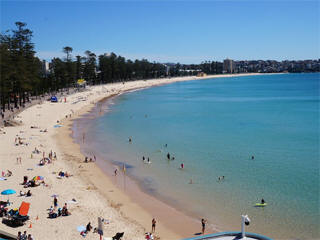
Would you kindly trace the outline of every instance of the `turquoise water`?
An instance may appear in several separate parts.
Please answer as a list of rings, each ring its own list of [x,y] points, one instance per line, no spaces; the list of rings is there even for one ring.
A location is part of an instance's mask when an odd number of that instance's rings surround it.
[[[181,210],[198,217],[207,218],[211,224],[222,230],[240,230],[240,214],[247,213],[253,221],[247,230],[279,239],[302,239],[319,238],[319,78],[320,74],[315,74],[287,74],[224,78],[182,82],[127,93],[107,101],[108,112],[102,116],[91,120],[89,124],[88,139],[95,139],[89,146],[115,164],[127,164],[127,173],[137,180],[144,190]],[[263,197],[269,205],[264,208],[255,208],[253,205]],[[150,157],[152,164],[143,164],[142,156]],[[175,161],[167,161],[165,156],[168,152],[175,157]],[[224,181],[217,181],[218,176],[226,176]],[[182,162],[185,167],[182,171],[178,168]],[[128,137],[132,137],[132,143],[128,143]],[[188,184],[191,178],[194,184]]]

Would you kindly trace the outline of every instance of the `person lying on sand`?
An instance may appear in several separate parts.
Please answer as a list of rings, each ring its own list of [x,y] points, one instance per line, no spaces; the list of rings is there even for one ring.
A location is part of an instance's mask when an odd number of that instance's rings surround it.
[[[12,172],[9,170],[7,170],[7,171],[6,177],[8,177],[12,176]]]

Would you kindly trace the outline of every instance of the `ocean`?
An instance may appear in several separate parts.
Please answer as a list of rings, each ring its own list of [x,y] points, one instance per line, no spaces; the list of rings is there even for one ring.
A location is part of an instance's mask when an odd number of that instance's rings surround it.
[[[109,99],[98,105],[100,114],[86,122],[86,148],[117,166],[125,164],[128,175],[138,183],[142,190],[173,206],[189,215],[208,219],[209,224],[222,231],[231,231],[240,230],[240,214],[248,214],[252,221],[247,231],[261,234],[277,239],[314,239],[320,237],[319,230],[319,95],[320,73],[308,73],[306,74],[280,74],[208,79],[174,83],[126,93]],[[263,198],[267,203],[266,207],[254,207]],[[145,164],[142,160],[143,156],[150,159],[151,164]],[[175,160],[167,160],[168,152]],[[219,176],[224,176],[223,180],[218,180]],[[184,168],[179,168],[183,162]]]

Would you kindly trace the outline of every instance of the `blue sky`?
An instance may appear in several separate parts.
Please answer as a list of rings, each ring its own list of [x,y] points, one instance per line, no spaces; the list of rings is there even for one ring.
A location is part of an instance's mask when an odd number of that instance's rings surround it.
[[[237,60],[268,59],[282,60],[311,59],[319,59],[319,34],[320,10],[318,1],[243,1],[239,0],[229,1],[132,1],[5,1],[1,1],[1,31],[14,28],[14,22],[19,21],[26,22],[28,27],[34,32],[34,41],[38,57],[45,59],[49,59],[55,56],[63,56],[62,50],[63,46],[71,46],[74,50],[74,56],[78,54],[83,55],[84,50],[89,50],[97,54],[108,52],[114,52],[131,59],[137,59],[146,58],[152,61],[190,63],[199,63],[205,60],[221,60],[227,57]]]

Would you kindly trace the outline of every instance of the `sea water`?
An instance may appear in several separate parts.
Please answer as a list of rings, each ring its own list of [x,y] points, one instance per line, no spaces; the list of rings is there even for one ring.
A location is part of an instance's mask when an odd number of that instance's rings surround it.
[[[100,107],[108,107],[108,112],[88,122],[88,138],[95,140],[88,143],[93,150],[116,165],[126,165],[128,175],[137,180],[142,189],[152,195],[191,215],[208,219],[208,222],[222,231],[240,229],[240,214],[248,214],[251,219],[251,223],[247,230],[278,239],[302,239],[319,238],[319,76],[318,72],[308,74],[284,74],[218,78],[175,83],[127,93],[111,99]],[[254,207],[263,197],[268,205],[263,208]],[[142,160],[143,156],[150,159],[151,164],[145,164]],[[168,153],[176,160],[167,160]],[[218,176],[225,176],[223,180],[218,180]],[[182,162],[185,169],[179,169]]]

